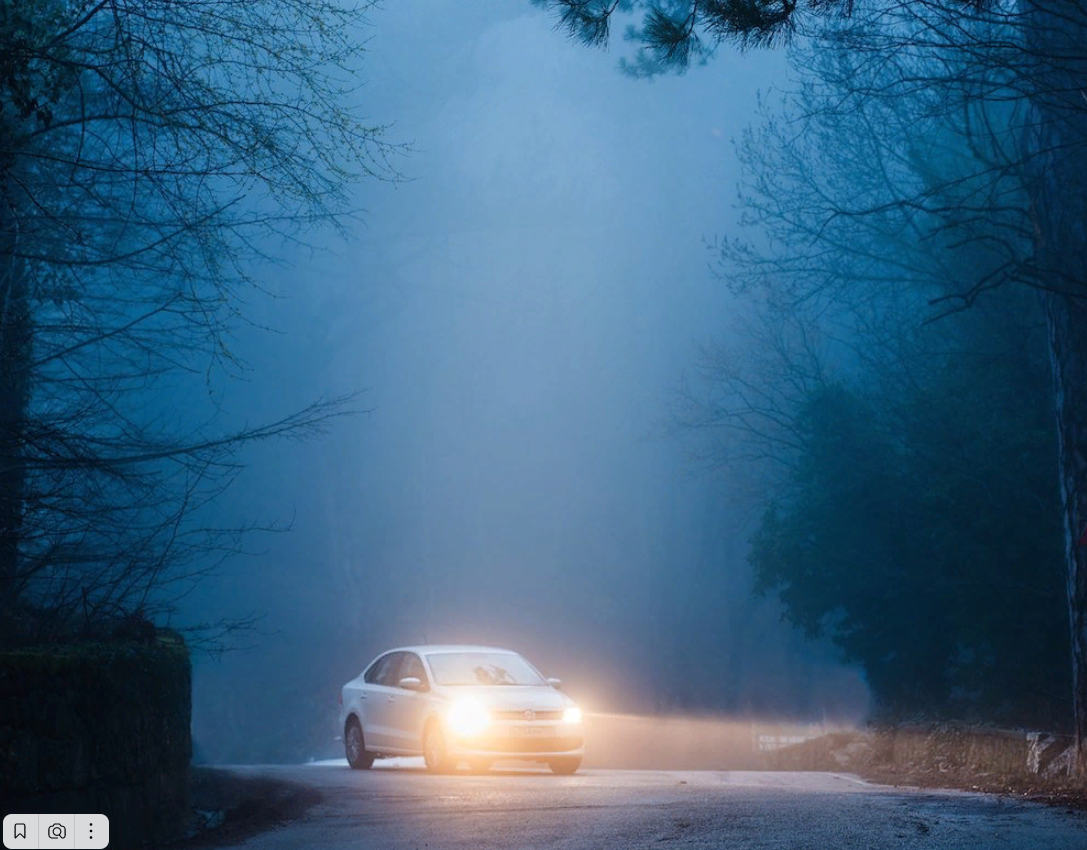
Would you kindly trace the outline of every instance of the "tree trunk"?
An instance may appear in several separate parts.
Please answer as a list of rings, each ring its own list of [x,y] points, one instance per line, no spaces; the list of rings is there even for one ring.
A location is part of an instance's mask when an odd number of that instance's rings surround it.
[[[1072,652],[1073,710],[1078,774],[1087,778],[1087,72],[1087,9],[1077,0],[1020,0],[1026,47],[1020,74],[1030,87],[1032,114],[1026,146],[1027,182],[1035,228],[1036,283],[1043,287],[1054,385],[1060,481],[1066,540],[1067,586]]]
[[[1059,475],[1065,528],[1068,608],[1071,631],[1073,706],[1078,774],[1087,775],[1087,393],[1087,306],[1082,299],[1049,292],[1045,297],[1051,361],[1053,372],[1058,440]]]
[[[13,239],[0,228],[0,613],[12,602],[18,586],[20,544],[26,471],[24,462],[27,410],[30,392],[29,361],[31,354],[31,328],[28,285],[25,264],[12,255]]]

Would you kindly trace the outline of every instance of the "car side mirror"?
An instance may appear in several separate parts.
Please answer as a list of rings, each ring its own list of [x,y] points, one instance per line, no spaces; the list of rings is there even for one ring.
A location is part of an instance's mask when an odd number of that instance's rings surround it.
[[[557,690],[561,690],[562,686],[562,680],[557,678],[549,678],[545,681],[552,687]]]
[[[417,677],[406,677],[399,680],[398,687],[403,689],[417,691],[422,691],[426,689],[421,680]]]

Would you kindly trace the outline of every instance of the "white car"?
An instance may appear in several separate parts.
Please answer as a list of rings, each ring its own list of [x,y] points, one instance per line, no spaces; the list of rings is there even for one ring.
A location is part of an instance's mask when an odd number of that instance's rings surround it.
[[[347,759],[353,769],[369,769],[376,758],[423,755],[430,772],[449,772],[465,761],[473,770],[484,771],[496,760],[529,760],[546,763],[557,774],[572,774],[579,768],[584,752],[584,734],[581,710],[560,689],[560,680],[544,678],[528,661],[514,651],[478,646],[428,645],[393,649],[377,657],[360,675],[342,687],[340,720]]]

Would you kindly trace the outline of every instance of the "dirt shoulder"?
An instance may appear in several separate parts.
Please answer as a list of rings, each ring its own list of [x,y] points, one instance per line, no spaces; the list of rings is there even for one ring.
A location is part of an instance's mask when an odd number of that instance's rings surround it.
[[[913,725],[877,728],[853,733],[833,733],[767,754],[768,768],[782,770],[821,770],[853,773],[868,781],[894,786],[953,789],[998,794],[1078,810],[1087,810],[1087,785],[1072,776],[1069,742],[1057,736],[1023,731],[946,725]]]
[[[190,780],[192,813],[189,830],[185,838],[169,845],[170,850],[200,850],[237,845],[251,837],[301,817],[322,799],[320,791],[307,785],[266,777],[248,776],[227,770],[208,767],[192,767]]]

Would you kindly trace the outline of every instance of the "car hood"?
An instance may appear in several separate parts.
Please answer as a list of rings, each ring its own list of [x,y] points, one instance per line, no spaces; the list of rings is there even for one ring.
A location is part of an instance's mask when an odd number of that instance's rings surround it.
[[[569,697],[549,686],[444,686],[440,688],[441,695],[451,699],[470,697],[477,700],[487,709],[496,711],[551,710],[560,710],[574,703]]]

